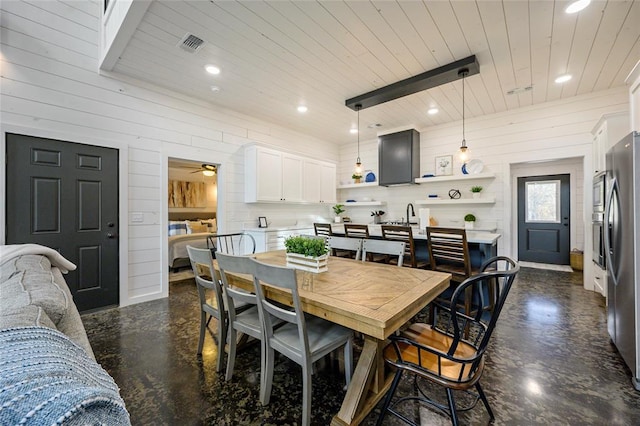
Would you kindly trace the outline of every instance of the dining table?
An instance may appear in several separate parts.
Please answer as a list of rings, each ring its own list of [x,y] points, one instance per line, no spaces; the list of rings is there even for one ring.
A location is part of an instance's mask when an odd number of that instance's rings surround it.
[[[358,425],[376,405],[390,387],[393,375],[385,373],[385,364],[382,355],[387,337],[398,330],[449,286],[451,274],[350,259],[333,256],[329,258],[327,272],[316,273],[300,270],[296,271],[300,298],[303,311],[362,333],[364,340],[362,350],[339,412],[332,419],[331,425]],[[271,265],[286,266],[286,254],[284,250],[253,254],[258,261]],[[280,303],[292,305],[290,292],[263,284],[264,296]],[[230,285],[253,291],[252,276],[227,273]]]

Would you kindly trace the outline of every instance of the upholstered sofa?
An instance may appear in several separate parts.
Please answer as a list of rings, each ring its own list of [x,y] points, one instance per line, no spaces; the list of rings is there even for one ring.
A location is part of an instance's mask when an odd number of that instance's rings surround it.
[[[109,374],[96,362],[80,316],[62,274],[76,267],[52,249],[32,244],[8,246],[0,246],[0,424],[30,424],[34,425],[53,424],[78,425],[83,424],[128,425],[130,420],[117,386]]]

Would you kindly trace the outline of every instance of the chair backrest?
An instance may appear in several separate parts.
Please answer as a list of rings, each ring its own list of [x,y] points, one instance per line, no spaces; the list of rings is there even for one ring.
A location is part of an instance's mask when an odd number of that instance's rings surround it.
[[[449,350],[449,355],[453,355],[458,345],[463,341],[475,347],[477,351],[477,357],[474,362],[476,368],[485,351],[512,285],[519,270],[519,264],[508,258],[500,258],[508,264],[508,269],[483,272],[465,280],[456,288],[451,298],[451,307],[463,305],[466,297],[471,293],[473,300],[479,301],[480,308],[475,310],[473,316],[468,316],[455,309],[451,309],[448,321],[444,323],[436,322],[435,327],[452,337],[453,341]],[[491,305],[486,301],[488,285],[495,285],[494,290],[496,294],[495,303]]]
[[[332,231],[331,224],[327,223],[314,223],[314,230],[316,235],[321,236],[319,235],[328,236],[332,235]]]
[[[209,249],[203,249],[197,248],[187,245],[187,250],[197,287],[199,298],[201,305],[206,304],[206,289],[214,290],[215,299],[217,304],[215,308],[219,309],[224,306],[223,295],[220,278],[218,272],[214,269],[213,264],[212,251]],[[208,269],[208,276],[201,272],[203,267]]]
[[[207,237],[207,247],[211,249],[215,258],[217,252],[239,256],[255,253],[256,247],[256,243],[254,238],[251,234],[244,232],[236,232],[238,233],[218,234],[214,234]]]
[[[258,303],[256,295],[231,286],[229,277],[226,272],[233,273],[244,274],[253,276],[254,272],[255,266],[250,257],[246,256],[235,256],[217,252],[216,259],[219,269],[222,286],[224,290],[223,295],[225,300],[230,322],[235,322],[236,309],[235,311],[236,302],[242,302],[255,305]]]
[[[273,329],[274,323],[271,316],[275,317],[287,322],[297,325],[299,341],[295,343],[287,350],[287,355],[295,359],[310,358],[310,352],[304,315],[300,301],[295,269],[270,265],[252,259],[254,266],[254,286],[257,297],[259,314],[264,325],[267,342],[273,335]],[[282,304],[277,304],[266,297],[262,284],[273,287],[285,289],[291,292],[291,302],[293,310],[284,309]]]
[[[344,224],[345,236],[351,238],[369,238],[369,231],[367,225],[357,224]]]
[[[414,269],[417,265],[417,262],[415,254],[415,248],[412,230],[411,226],[395,225],[382,225],[382,231],[383,239],[395,241],[401,241],[405,243],[404,261],[408,261]]]
[[[361,259],[364,261],[369,253],[382,254],[394,256],[398,256],[398,266],[402,266],[406,244],[402,241],[397,241],[373,239],[363,239]]]
[[[362,245],[362,239],[351,238],[335,236],[331,236],[327,238],[330,249],[350,250],[355,252],[355,259],[358,260],[361,253]]]
[[[437,271],[447,272],[452,274],[452,280],[460,282],[471,276],[472,272],[466,233],[465,229],[435,227],[427,227],[427,244],[431,269]]]

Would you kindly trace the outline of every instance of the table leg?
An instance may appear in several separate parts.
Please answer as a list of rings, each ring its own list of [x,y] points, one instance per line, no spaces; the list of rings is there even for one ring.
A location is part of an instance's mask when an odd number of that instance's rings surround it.
[[[359,425],[367,415],[385,395],[391,384],[392,376],[386,377],[384,371],[384,361],[382,354],[385,342],[365,335],[364,346],[340,410],[332,420],[332,425]]]

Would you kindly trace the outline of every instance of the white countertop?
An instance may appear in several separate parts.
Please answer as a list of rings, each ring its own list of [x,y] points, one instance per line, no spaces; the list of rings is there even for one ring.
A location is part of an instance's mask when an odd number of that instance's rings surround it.
[[[275,232],[279,231],[300,230],[306,230],[310,229],[313,230],[314,228],[313,224],[309,224],[305,225],[301,225],[281,226],[271,226],[264,228],[248,228],[243,231],[250,232]]]
[[[501,238],[501,234],[482,231],[477,231],[467,230],[467,240],[469,243],[490,244],[492,245],[496,243],[499,238]],[[371,236],[382,237],[381,225],[368,224],[369,233]],[[418,229],[418,227],[413,227],[414,232],[412,237],[416,240],[427,240],[426,232]],[[344,223],[332,224],[332,229],[334,233],[344,234]]]

